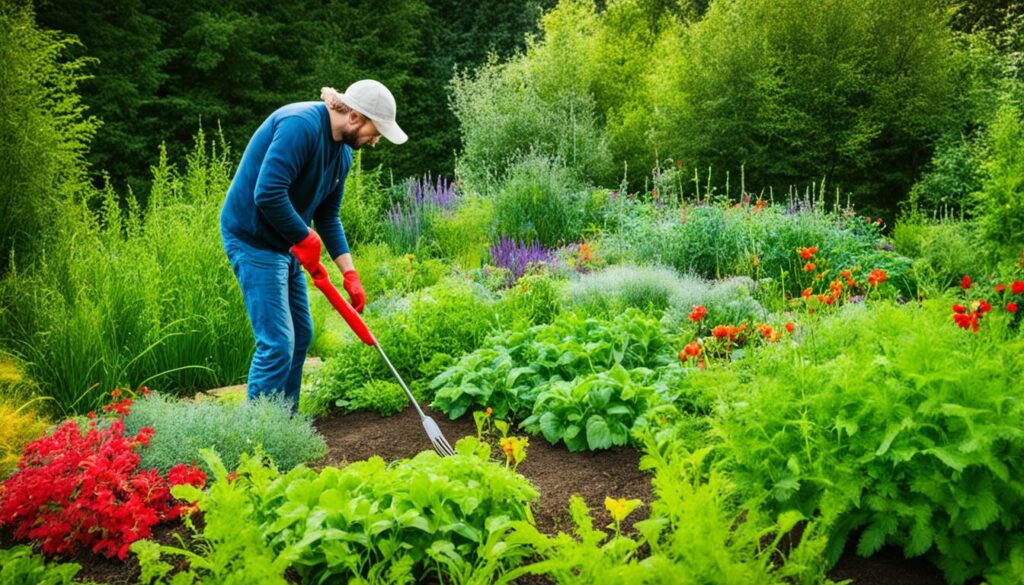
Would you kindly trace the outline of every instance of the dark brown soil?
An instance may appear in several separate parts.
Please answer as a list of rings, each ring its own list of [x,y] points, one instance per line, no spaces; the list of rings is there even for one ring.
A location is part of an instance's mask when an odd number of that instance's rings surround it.
[[[604,507],[604,497],[638,498],[648,504],[653,498],[650,476],[638,468],[640,453],[627,447],[597,452],[570,453],[562,446],[551,446],[540,437],[531,438],[527,457],[517,470],[537,487],[541,498],[532,508],[538,528],[549,534],[572,530],[572,523],[568,515],[568,498],[575,493],[582,496],[591,509],[595,527],[604,527],[612,521]],[[411,406],[401,413],[387,419],[366,411],[341,417],[337,415],[316,421],[315,425],[324,436],[328,447],[327,457],[316,466],[342,466],[377,454],[388,461],[411,457],[431,447],[415,410]],[[855,555],[855,540],[851,541],[844,554],[829,576],[835,580],[851,579],[855,585],[945,585],[940,571],[923,559],[905,559],[897,549],[887,548],[866,560]],[[136,583],[140,572],[136,561],[123,562],[80,554],[74,561],[84,566],[78,577],[105,583]],[[470,417],[451,422],[442,414],[428,411],[452,444],[462,437],[476,435],[476,429]],[[163,543],[178,545],[175,534],[187,535],[188,531],[179,524],[160,526],[156,531],[157,539]],[[623,529],[629,531],[634,523],[649,516],[649,509],[645,505],[633,513],[624,523]],[[9,531],[0,531],[0,546],[11,546]]]
[[[560,530],[568,532],[574,527],[567,513],[569,497],[574,494],[582,496],[591,509],[595,527],[602,528],[612,522],[604,504],[605,497],[639,499],[647,503],[652,500],[652,490],[648,475],[638,471],[639,454],[635,449],[619,448],[598,452],[571,453],[563,446],[552,446],[540,437],[531,437],[526,458],[517,470],[535,485],[540,493],[540,498],[533,511],[538,528],[544,532],[553,534]],[[329,451],[323,464],[336,466],[378,455],[388,461],[412,457],[421,451],[432,449],[415,409],[410,406],[403,413],[385,419],[373,413],[361,412],[342,417],[330,417],[317,422],[316,426],[326,439]],[[436,421],[449,442],[454,445],[459,438],[476,435],[476,428],[469,415],[453,422],[442,414],[424,410]],[[637,510],[623,522],[623,530],[629,530],[634,522],[649,516],[646,506]]]
[[[567,512],[569,496],[577,493],[585,499],[595,519],[594,527],[605,527],[611,520],[604,506],[604,496],[638,498],[648,504],[653,498],[650,476],[638,468],[640,454],[633,449],[621,448],[597,452],[570,453],[564,446],[552,446],[540,437],[531,439],[526,459],[517,470],[535,485],[540,493],[540,499],[533,511],[538,528],[549,534],[573,529]],[[366,412],[317,420],[316,426],[326,439],[329,451],[323,464],[336,466],[378,455],[389,461],[410,457],[431,447],[415,410],[411,406],[403,412],[388,419]],[[857,557],[855,550],[856,540],[852,539],[844,554],[828,576],[834,580],[851,579],[854,585],[946,585],[941,571],[923,559],[905,559],[898,549],[888,547],[867,559]],[[425,412],[437,422],[448,441],[454,444],[459,438],[477,434],[470,416],[453,421],[424,407]],[[628,518],[622,528],[629,531],[633,522],[645,519],[650,513],[645,505]]]

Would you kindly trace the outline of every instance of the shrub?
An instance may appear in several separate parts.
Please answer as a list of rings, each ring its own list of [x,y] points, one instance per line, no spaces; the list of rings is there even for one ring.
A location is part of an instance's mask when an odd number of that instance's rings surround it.
[[[434,225],[434,232],[441,255],[458,263],[465,269],[479,268],[484,259],[493,221],[494,208],[492,199],[480,197],[465,197],[452,214],[439,217]]]
[[[140,470],[138,449],[148,443],[153,434],[153,428],[145,428],[133,437],[125,437],[123,421],[116,420],[101,430],[93,421],[84,435],[75,422],[67,421],[51,435],[34,441],[27,446],[17,472],[0,485],[0,526],[12,526],[16,538],[39,540],[43,552],[49,554],[72,553],[85,550],[125,560],[132,542],[149,536],[154,524],[180,516],[181,509],[170,497],[169,487],[185,483],[202,487],[206,477],[201,471],[182,465],[172,467],[165,477],[152,469]]]
[[[594,316],[613,316],[629,308],[636,308],[651,314],[657,314],[668,308],[678,290],[684,287],[684,282],[675,271],[667,267],[651,266],[620,265],[610,267],[602,271],[582,275],[572,280],[566,292],[564,304],[567,309],[578,311],[582,314]]]
[[[689,316],[696,306],[704,306],[707,312],[701,323],[706,325],[705,329],[718,324],[739,323],[746,321],[758,321],[767,319],[767,313],[752,295],[754,284],[748,277],[737,277],[712,283],[691,277],[682,279],[681,285],[672,296],[671,303],[662,316],[661,322],[664,331],[674,333],[683,330],[690,322]]]
[[[357,386],[350,392],[340,397],[335,401],[335,405],[343,412],[349,412],[359,410],[371,410],[383,417],[391,416],[404,410],[408,404],[408,398],[397,382],[377,380],[370,380],[361,386]]]
[[[200,449],[215,449],[229,469],[235,469],[243,453],[252,453],[258,448],[279,462],[280,468],[287,469],[322,458],[326,451],[324,440],[312,426],[308,418],[294,415],[280,399],[266,398],[232,404],[211,400],[195,402],[177,400],[157,393],[136,401],[124,422],[127,432],[132,433],[147,427],[156,429],[148,448],[140,453],[142,466],[163,472],[181,463],[201,463]]]
[[[584,228],[596,218],[596,210],[590,209],[590,199],[570,170],[557,160],[539,156],[528,156],[510,163],[506,177],[494,186],[494,220],[496,233],[529,242],[536,240],[545,247],[552,248],[568,241],[574,241],[582,236]]]
[[[519,279],[514,286],[503,292],[501,313],[506,316],[502,319],[502,325],[506,327],[530,326],[551,322],[559,313],[559,299],[565,281],[544,269],[529,272]]]
[[[4,420],[4,425],[0,429],[0,479],[5,478],[15,469],[25,446],[42,435],[49,425],[48,421],[32,408],[33,404],[27,403],[17,407],[4,401],[0,401],[0,420]]]
[[[99,124],[94,117],[88,116],[78,93],[78,85],[86,78],[82,69],[94,63],[94,59],[79,56],[81,45],[74,39],[56,31],[43,30],[36,25],[32,5],[27,3],[5,3],[0,10],[0,53],[4,67],[0,79],[0,110],[6,113],[0,120],[0,182],[0,277],[12,269],[12,259],[23,269],[40,257],[44,242],[51,242],[61,230],[51,229],[59,215],[55,210],[88,187],[88,169],[85,157]]]
[[[1022,554],[1016,526],[1024,501],[1014,487],[1024,442],[1021,432],[1021,361],[1014,358],[1024,347],[1020,333],[1007,329],[1008,317],[993,307],[976,335],[955,326],[949,299],[926,302],[924,306],[852,305],[824,320],[797,347],[767,346],[755,358],[734,364],[737,372],[711,369],[689,380],[714,393],[723,407],[721,418],[714,421],[714,434],[723,440],[718,452],[746,494],[760,498],[770,511],[797,510],[805,515],[820,514],[829,534],[828,559],[834,563],[851,533],[860,532],[856,550],[866,557],[888,543],[901,547],[908,557],[926,555],[942,569],[951,583],[961,583],[973,576],[1006,571],[1009,560]]]
[[[409,179],[405,184],[405,192],[404,197],[393,203],[387,214],[384,224],[384,239],[395,253],[404,253],[427,254],[437,245],[433,227],[441,218],[452,213],[458,205],[460,197],[453,184],[438,176],[436,180],[424,177],[419,179]]]
[[[973,194],[974,210],[983,242],[994,255],[1015,251],[1020,245],[1020,234],[1024,232],[1024,122],[1021,108],[1006,100],[1000,107],[990,128],[980,190]]]
[[[484,289],[463,279],[449,277],[440,281],[437,285],[423,289],[380,309],[376,317],[368,320],[368,324],[395,367],[414,392],[422,392],[417,383],[428,373],[433,374],[440,365],[448,365],[442,361],[475,349],[502,318],[492,295]],[[347,395],[370,380],[391,380],[392,376],[375,348],[356,342],[343,345],[336,355],[327,360],[319,378],[304,396],[302,410],[315,413],[326,412],[335,401]]]
[[[502,181],[515,161],[530,155],[559,161],[567,167],[571,175],[583,179],[599,179],[607,177],[613,169],[611,156],[597,116],[593,99],[583,91],[570,87],[547,92],[539,88],[527,57],[518,57],[502,65],[492,60],[473,73],[457,74],[452,82],[452,108],[459,122],[462,141],[462,152],[457,162],[457,172],[470,189],[487,194],[491,181]]]
[[[372,169],[364,169],[362,163],[363,151],[354,151],[352,165],[345,182],[344,194],[340,214],[347,241],[351,244],[360,246],[381,241],[384,230],[384,219],[388,203],[386,194],[381,184],[383,170],[379,167]]]
[[[897,252],[912,259],[913,276],[927,295],[937,294],[957,284],[964,274],[988,272],[988,261],[978,241],[977,231],[971,223],[949,219],[929,221],[919,215],[905,214],[898,222],[893,232],[894,245]]]

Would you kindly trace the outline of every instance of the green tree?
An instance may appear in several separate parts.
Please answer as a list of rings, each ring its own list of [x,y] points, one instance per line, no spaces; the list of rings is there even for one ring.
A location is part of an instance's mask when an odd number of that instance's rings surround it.
[[[654,125],[658,142],[688,164],[728,169],[746,164],[749,185],[790,185],[824,177],[828,183],[856,193],[858,203],[890,208],[904,195],[930,154],[931,145],[940,128],[949,90],[950,33],[942,7],[936,0],[916,0],[896,4],[883,1],[727,0],[714,3],[702,21],[683,28],[679,37],[659,45],[657,75],[652,78],[652,101],[666,105],[658,110]]]
[[[0,1],[0,81],[0,218],[0,275],[9,271],[12,256],[16,257],[19,265],[24,266],[41,243],[57,236],[60,226],[54,226],[55,208],[68,198],[81,192],[87,185],[86,153],[97,126],[96,120],[86,114],[77,92],[88,60],[69,56],[75,40],[56,32],[42,30],[36,25],[31,7],[24,2]]]
[[[162,69],[170,55],[161,45],[162,22],[144,11],[143,0],[78,0],[74,2],[58,2],[54,0],[40,0],[37,5],[37,21],[41,27],[59,30],[77,37],[81,44],[73,45],[75,57],[91,57],[86,71],[91,75],[80,83],[78,91],[90,113],[103,121],[89,150],[88,159],[93,170],[106,172],[117,185],[127,182],[138,192],[143,192],[149,176],[149,167],[159,145],[159,120],[152,119],[152,112],[157,111],[157,91],[167,77]]]

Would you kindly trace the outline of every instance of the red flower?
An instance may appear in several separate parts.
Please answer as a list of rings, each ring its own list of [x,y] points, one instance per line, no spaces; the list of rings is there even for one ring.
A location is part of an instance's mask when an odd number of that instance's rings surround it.
[[[979,311],[982,313],[986,313],[991,309],[991,305],[986,301],[985,300],[981,300],[980,302],[979,300]]]
[[[1006,304],[1006,310],[1010,313],[1016,313],[1017,309],[1017,303],[1012,301]]]
[[[952,305],[952,309],[955,313],[960,314],[965,314],[967,310],[965,306],[957,304]]]
[[[808,248],[800,247],[796,249],[802,259],[809,260],[817,251],[816,247],[806,247]]]
[[[718,325],[711,329],[712,334],[715,338],[720,339],[726,337],[728,334],[728,328],[724,325]]]
[[[683,352],[688,357],[695,357],[700,355],[702,351],[702,348],[698,342],[695,339],[685,346]]]
[[[695,322],[699,322],[705,317],[707,313],[707,309],[702,305],[698,305],[693,307],[693,309],[689,315],[689,320]]]
[[[966,330],[973,329],[974,333],[978,331],[978,323],[979,313],[973,312],[969,314],[957,313],[953,315],[954,322],[960,327]]]
[[[12,527],[15,538],[36,540],[46,554],[74,553],[83,550],[126,559],[131,542],[152,536],[152,525],[176,517],[178,508],[173,502],[169,489],[170,482],[153,469],[139,470],[139,457],[136,451],[152,434],[152,429],[144,427],[134,439],[124,436],[124,422],[119,419],[100,430],[92,423],[84,432],[72,421],[67,422],[51,434],[26,445],[18,471],[3,483],[0,505],[0,523]],[[200,488],[199,476],[194,473],[183,479],[196,481]]]
[[[880,269],[873,269],[868,276],[868,284],[872,286],[876,286],[881,283],[887,280],[887,274],[884,270]]]
[[[972,283],[971,279],[969,275],[964,275],[962,279],[961,280],[961,285],[962,289],[966,290],[970,288],[972,284]]]
[[[1007,287],[1003,284],[998,284],[996,285],[995,286],[995,291],[998,293],[1003,293]]]
[[[1014,281],[1011,286],[1011,290],[1012,294],[1017,295],[1024,293],[1024,281]]]

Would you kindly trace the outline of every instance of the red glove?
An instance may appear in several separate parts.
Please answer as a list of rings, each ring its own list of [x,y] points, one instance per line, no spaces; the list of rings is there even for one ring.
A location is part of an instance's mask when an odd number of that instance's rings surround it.
[[[321,240],[311,228],[307,237],[291,248],[291,252],[296,256],[302,266],[312,274],[315,273],[320,263],[321,247]]]
[[[353,269],[344,272],[343,277],[343,286],[350,296],[351,304],[356,311],[361,313],[364,309],[366,298],[366,294],[357,272]]]

